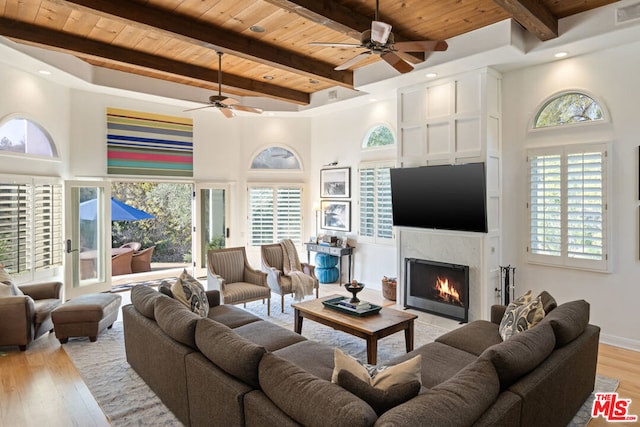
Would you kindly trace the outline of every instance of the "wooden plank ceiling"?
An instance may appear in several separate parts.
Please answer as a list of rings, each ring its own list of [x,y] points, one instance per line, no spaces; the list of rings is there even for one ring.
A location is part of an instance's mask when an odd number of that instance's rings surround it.
[[[376,54],[345,71],[335,71],[335,67],[363,51],[354,48],[311,46],[309,42],[360,43],[360,32],[369,29],[375,16],[376,0],[139,0],[135,1],[93,0],[0,0],[0,34],[15,41],[70,53],[94,65],[217,91],[218,73],[217,51],[225,52],[222,58],[222,80],[224,93],[242,96],[264,96],[307,105],[311,93],[336,86],[353,87],[353,69],[381,60]],[[512,17],[542,41],[558,37],[558,19],[608,4],[618,0],[406,0],[400,1],[380,0],[379,19],[392,25],[396,41],[409,40],[444,40]],[[254,32],[255,27],[261,27],[264,31]]]

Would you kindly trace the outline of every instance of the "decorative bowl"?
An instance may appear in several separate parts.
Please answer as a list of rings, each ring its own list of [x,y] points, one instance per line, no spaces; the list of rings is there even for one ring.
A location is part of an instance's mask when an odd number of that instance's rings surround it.
[[[359,303],[360,301],[357,297],[357,293],[359,293],[363,288],[364,290],[365,285],[354,280],[350,283],[345,284],[345,289],[351,293],[352,293],[353,298],[349,301],[352,303]]]

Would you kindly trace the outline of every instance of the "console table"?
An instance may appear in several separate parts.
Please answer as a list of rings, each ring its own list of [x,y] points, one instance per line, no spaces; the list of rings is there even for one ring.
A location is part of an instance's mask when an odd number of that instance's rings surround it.
[[[310,252],[323,253],[339,257],[339,284],[342,285],[342,256],[348,256],[348,282],[351,283],[351,276],[353,247],[347,247],[345,248],[341,247],[324,245],[313,243],[304,243],[306,247],[307,253],[308,262],[310,265]]]

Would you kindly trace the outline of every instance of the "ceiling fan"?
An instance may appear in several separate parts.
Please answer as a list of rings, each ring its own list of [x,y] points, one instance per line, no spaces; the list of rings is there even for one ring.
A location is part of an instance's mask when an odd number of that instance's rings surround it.
[[[432,41],[428,40],[395,42],[393,33],[391,31],[392,25],[378,20],[378,11],[379,1],[376,0],[375,19],[372,23],[370,30],[364,31],[361,35],[361,39],[360,44],[311,42],[310,45],[321,46],[357,48],[367,49],[367,51],[361,53],[335,68],[335,70],[344,70],[349,68],[373,54],[376,54],[401,73],[406,73],[414,70],[412,65],[423,61],[405,52],[415,52],[444,51],[448,48],[448,44],[444,41]]]
[[[259,108],[240,105],[238,100],[230,97],[223,96],[221,92],[222,82],[222,58],[223,52],[218,51],[217,53],[219,61],[218,68],[218,95],[213,95],[209,97],[209,105],[186,110],[183,111],[192,111],[212,107],[218,108],[227,118],[231,118],[235,116],[234,110],[256,113],[262,114],[263,110]]]

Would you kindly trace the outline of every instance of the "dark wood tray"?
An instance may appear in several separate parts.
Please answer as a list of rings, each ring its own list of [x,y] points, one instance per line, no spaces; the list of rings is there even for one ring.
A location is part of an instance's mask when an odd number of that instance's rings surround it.
[[[328,308],[342,312],[353,316],[362,317],[367,316],[378,313],[382,307],[371,303],[368,309],[362,311],[348,308],[337,303],[345,299],[345,297],[339,297],[323,301],[323,305]]]

